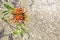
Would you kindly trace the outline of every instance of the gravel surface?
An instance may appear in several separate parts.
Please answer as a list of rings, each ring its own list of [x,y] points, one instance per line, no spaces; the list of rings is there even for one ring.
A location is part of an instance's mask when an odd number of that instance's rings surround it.
[[[27,38],[28,36],[26,33],[22,39],[20,35],[18,35],[14,36],[13,34],[13,40],[56,40],[60,40],[60,0],[2,0],[2,1],[7,3],[12,6],[17,6],[18,7],[19,6],[27,8],[24,10],[28,10],[29,14],[28,14],[30,18],[29,22],[26,24],[26,27],[29,32],[30,36],[30,38],[29,39]],[[10,34],[12,30],[8,27],[9,25],[0,19],[0,31],[1,30],[4,28],[5,29],[4,34]],[[0,1],[0,18],[1,18],[2,11],[6,10],[6,8],[2,5],[1,4],[1,0]],[[1,37],[0,40],[9,40],[9,36],[8,35],[6,36],[3,35],[2,39]],[[11,40],[12,40],[12,39],[11,38]]]

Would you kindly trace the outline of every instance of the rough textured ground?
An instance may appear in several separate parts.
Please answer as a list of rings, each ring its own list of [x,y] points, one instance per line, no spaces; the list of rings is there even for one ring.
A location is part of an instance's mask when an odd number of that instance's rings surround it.
[[[28,39],[27,38],[27,37],[25,34],[23,38],[21,38],[21,37],[17,35],[18,36],[13,36],[13,38],[14,40],[60,40],[60,0],[19,0],[21,1],[17,0],[16,3],[17,1],[16,6],[20,6],[19,5],[26,8],[29,12],[30,21],[26,24],[26,28],[27,28],[30,34],[30,38]],[[5,28],[5,33],[3,34],[10,33],[11,29],[7,26],[10,26],[8,25],[3,21],[0,19],[1,23],[0,21],[0,29],[3,30],[1,29]],[[2,4],[1,6],[1,0],[0,0],[0,17],[2,13],[1,12],[5,10],[4,9],[6,10]],[[11,5],[12,6],[13,6],[12,2],[15,2],[15,0],[7,0],[9,1],[5,3],[7,3]],[[8,36],[3,36],[5,37],[0,38],[0,40],[8,40]],[[5,1],[6,0],[2,0],[4,3]]]

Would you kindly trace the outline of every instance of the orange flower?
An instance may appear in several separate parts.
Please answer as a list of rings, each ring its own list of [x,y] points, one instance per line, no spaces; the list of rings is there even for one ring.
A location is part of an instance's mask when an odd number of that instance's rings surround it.
[[[17,16],[17,18],[16,18],[19,23],[22,19],[22,16]]]
[[[18,7],[16,10],[17,13],[20,14],[24,11],[23,10],[21,7]]]

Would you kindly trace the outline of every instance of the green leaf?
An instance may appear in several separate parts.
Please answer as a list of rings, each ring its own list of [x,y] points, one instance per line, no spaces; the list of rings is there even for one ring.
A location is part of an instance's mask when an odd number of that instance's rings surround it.
[[[23,24],[19,24],[20,27],[24,30],[26,30],[25,26]]]
[[[20,33],[21,37],[23,37],[23,34],[22,29]]]
[[[3,17],[9,13],[7,12],[1,15],[3,16]]]
[[[26,29],[24,25],[23,24],[19,24],[17,21],[16,26],[18,26],[23,30],[26,32]]]
[[[10,5],[3,3],[3,4],[6,8],[10,10],[13,9]]]
[[[6,10],[6,11],[1,12],[4,13],[5,13],[9,11],[10,10]]]
[[[6,22],[8,21],[4,18],[1,19],[4,20]]]
[[[8,14],[7,10],[6,12],[5,10],[2,15],[3,17],[1,19],[5,21],[6,23],[7,21],[4,17],[4,16]]]
[[[21,33],[21,30],[14,30],[13,33],[15,35]]]

